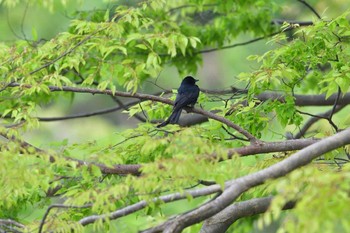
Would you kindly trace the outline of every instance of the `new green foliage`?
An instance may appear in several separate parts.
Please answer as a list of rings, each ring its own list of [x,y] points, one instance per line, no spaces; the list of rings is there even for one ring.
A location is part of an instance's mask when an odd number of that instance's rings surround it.
[[[46,41],[37,40],[41,37],[35,29],[31,30],[34,41],[19,40],[0,43],[0,114],[1,118],[0,165],[0,218],[14,219],[25,224],[28,232],[36,231],[49,204],[58,202],[70,205],[92,205],[88,208],[62,209],[54,211],[47,217],[44,231],[54,230],[59,232],[84,231],[106,231],[117,228],[123,233],[131,230],[125,223],[110,220],[96,221],[91,229],[83,227],[76,222],[87,216],[105,214],[144,200],[148,202],[147,208],[132,215],[149,226],[176,213],[171,210],[164,211],[164,202],[151,202],[158,196],[175,192],[183,193],[203,181],[214,182],[224,188],[224,182],[265,168],[288,156],[290,152],[246,157],[233,156],[227,161],[228,149],[250,145],[242,135],[222,123],[211,119],[199,125],[188,127],[170,125],[163,129],[155,129],[155,123],[169,115],[172,107],[162,103],[145,99],[123,111],[130,117],[139,114],[147,120],[130,129],[120,128],[106,140],[87,141],[82,138],[80,143],[75,144],[65,141],[57,142],[53,149],[39,149],[26,143],[23,135],[33,129],[39,128],[42,123],[37,119],[37,112],[46,104],[55,104],[57,100],[67,103],[74,100],[75,96],[58,90],[67,87],[115,92],[124,91],[129,93],[148,92],[144,88],[148,82],[155,82],[164,69],[173,68],[178,71],[166,79],[196,73],[202,63],[203,51],[209,48],[219,49],[234,42],[237,37],[243,34],[256,37],[267,36],[282,29],[282,32],[267,40],[272,47],[262,55],[253,54],[248,59],[258,62],[255,69],[241,74],[236,78],[247,86],[247,90],[234,99],[226,96],[218,101],[211,101],[212,94],[202,92],[198,102],[206,110],[222,116],[243,128],[259,139],[264,140],[281,139],[290,130],[297,132],[304,122],[303,118],[296,103],[295,94],[324,94],[328,98],[333,95],[344,96],[348,91],[350,83],[349,11],[331,20],[315,20],[307,27],[291,23],[276,25],[271,22],[283,8],[278,1],[269,0],[259,1],[216,1],[194,0],[169,1],[151,0],[131,3],[127,6],[111,1],[114,5],[108,9],[78,12],[71,21],[69,28]],[[273,182],[268,182],[243,194],[240,200],[276,195],[270,210],[257,221],[255,217],[243,219],[231,226],[241,233],[253,229],[253,221],[259,228],[279,220],[279,232],[311,232],[343,230],[348,231],[350,227],[345,219],[349,215],[348,192],[349,166],[336,169],[330,165],[321,166],[315,163]],[[115,169],[120,165],[140,165],[139,173],[135,172],[131,175],[119,174],[105,174],[100,165]],[[284,98],[259,101],[259,93],[277,92]],[[289,200],[297,200],[297,206],[292,210],[283,213],[280,208]],[[25,210],[38,208],[43,212],[29,220],[24,217]],[[326,161],[333,161],[336,156],[345,159],[345,151],[340,149],[325,157]],[[53,11],[58,6],[52,1],[33,1]],[[13,7],[23,1],[0,1],[6,7]],[[316,133],[321,136],[330,134],[328,128],[319,127]],[[189,194],[187,204],[189,209],[198,205]],[[349,124],[348,116],[341,124],[345,129]],[[213,196],[206,196],[201,202],[209,201]],[[70,100],[59,98],[63,95],[70,95]],[[176,92],[169,96],[174,101]],[[38,144],[44,148],[52,146]],[[63,6],[67,1],[59,1]],[[91,134],[95,130],[91,124]],[[138,225],[133,231],[140,230]]]

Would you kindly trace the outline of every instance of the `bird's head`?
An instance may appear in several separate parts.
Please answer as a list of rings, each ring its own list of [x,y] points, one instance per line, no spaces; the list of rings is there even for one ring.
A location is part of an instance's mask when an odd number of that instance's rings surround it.
[[[182,84],[191,84],[193,85],[198,81],[200,80],[195,79],[191,76],[187,76],[183,79]]]

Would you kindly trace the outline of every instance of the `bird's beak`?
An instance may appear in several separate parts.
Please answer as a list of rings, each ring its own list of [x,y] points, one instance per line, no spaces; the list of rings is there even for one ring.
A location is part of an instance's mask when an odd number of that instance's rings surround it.
[[[198,82],[200,80],[196,79],[195,78],[195,82]]]

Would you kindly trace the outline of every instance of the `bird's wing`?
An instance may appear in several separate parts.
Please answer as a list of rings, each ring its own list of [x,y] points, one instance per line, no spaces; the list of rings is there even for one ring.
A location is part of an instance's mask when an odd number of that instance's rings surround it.
[[[187,88],[184,90],[179,90],[175,102],[174,109],[179,109],[189,105],[195,104],[198,98],[199,93],[199,89],[197,86],[193,86],[195,87]]]

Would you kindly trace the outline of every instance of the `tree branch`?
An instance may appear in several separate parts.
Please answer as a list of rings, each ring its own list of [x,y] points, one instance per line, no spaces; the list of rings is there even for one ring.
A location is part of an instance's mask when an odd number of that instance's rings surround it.
[[[218,48],[214,48],[197,51],[193,54],[200,54],[213,52],[221,50],[235,48],[235,47],[244,46],[249,44],[254,43],[261,40],[272,37],[281,33],[295,29],[292,27],[287,27],[286,29],[277,31],[278,32],[271,33],[267,35],[255,38],[244,42],[236,43],[231,45],[223,46]],[[308,26],[313,25],[313,22],[311,21],[292,21],[276,19],[271,21],[272,24],[282,24],[285,22],[292,24],[297,24],[300,26]]]
[[[206,220],[205,221],[199,233],[225,233],[228,228],[236,221],[241,218],[255,215],[263,213],[267,211],[274,197],[265,197],[263,198],[257,198],[245,201],[235,203],[229,206],[217,214]],[[292,201],[285,204],[282,208],[282,210],[293,209],[296,203],[296,202]]]
[[[34,70],[29,73],[31,75],[45,68],[46,68],[67,55],[71,53],[76,49],[87,41],[89,40],[95,35],[101,31],[106,29],[106,27],[102,28],[101,28],[95,32],[87,36],[70,49],[66,51],[56,58],[46,63],[40,67]]]
[[[52,86],[48,86],[51,92],[56,92],[60,91],[80,93],[101,94],[112,96],[119,96],[123,97],[136,98],[142,100],[149,100],[163,103],[168,104],[173,106],[174,102],[168,99],[159,96],[149,95],[150,94],[133,93],[118,91],[113,92],[110,90],[100,90],[91,88],[75,87],[65,86],[61,87]],[[212,119],[219,121],[234,129],[243,135],[252,142],[259,141],[247,131],[223,117],[217,115],[213,113],[201,109],[188,107],[184,109],[187,111],[200,114]],[[9,85],[12,87],[31,88],[32,85],[25,84],[13,83]]]
[[[231,45],[223,46],[218,48],[214,48],[197,51],[193,54],[201,54],[213,52],[221,50],[234,48],[236,47],[243,46],[268,38],[279,34],[283,31],[277,31],[279,32],[275,32],[268,35],[255,38],[254,39],[239,43],[236,43]]]
[[[195,198],[221,192],[221,186],[216,184],[209,186],[205,188],[191,190],[187,190],[181,193],[176,193],[158,197],[153,199],[152,202],[157,202],[161,201],[165,203],[171,202],[187,198],[189,196]],[[119,218],[133,213],[147,207],[148,203],[145,201],[141,201],[134,204],[110,213],[101,215],[94,215],[86,217],[80,220],[79,223],[83,225],[83,226],[94,223],[95,221],[102,220],[107,218],[111,220]],[[226,185],[226,190],[231,184],[235,184],[236,180],[232,180],[225,183]],[[247,179],[244,177],[238,179],[238,182],[243,179]],[[328,139],[328,138],[320,141],[314,144],[316,144]],[[293,158],[300,155],[295,154]],[[302,154],[309,153],[307,152],[303,152]],[[280,166],[284,166],[283,164]],[[350,132],[350,130],[347,131]],[[306,141],[301,142],[307,142]],[[303,150],[308,148],[308,147]],[[254,175],[257,176],[259,175]]]
[[[295,101],[295,105],[298,106],[333,106],[335,101],[337,98],[337,94],[333,94],[328,98],[327,99],[325,94],[322,94],[318,95],[294,95]],[[279,93],[269,92],[266,92],[259,94],[256,98],[260,100],[260,101],[273,100],[277,100],[281,102],[284,102],[284,95]],[[347,93],[340,97],[338,101],[338,105],[350,104],[350,93]]]
[[[141,201],[134,204],[118,210],[107,214],[98,215],[94,215],[83,218],[78,222],[84,226],[91,224],[99,220],[109,219],[111,220],[119,218],[131,214],[147,207],[148,203],[145,201]],[[180,193],[176,193],[163,196],[152,199],[152,202],[157,202],[161,201],[165,203],[173,202],[179,200],[185,199],[189,196],[192,196],[194,198],[208,195],[222,191],[220,185],[211,185],[211,186],[204,188],[192,190],[185,191]]]
[[[117,106],[115,107],[103,109],[97,111],[86,113],[82,113],[65,116],[59,117],[37,117],[38,120],[44,122],[58,121],[74,119],[81,118],[89,117],[99,115],[105,114],[117,111],[123,109],[125,109],[124,108],[120,106]],[[130,106],[134,105],[135,102],[133,102],[129,104],[124,105],[126,106]],[[137,102],[139,102],[138,100]]]
[[[25,228],[26,228],[25,225],[22,224],[18,222],[11,219],[0,219],[0,232],[8,233],[6,232],[20,233],[24,232]],[[17,230],[20,229],[22,230]]]
[[[88,208],[92,207],[92,204],[88,204],[81,206],[68,205],[60,204],[53,204],[48,207],[42,219],[40,224],[38,233],[42,233],[43,227],[45,223],[46,219],[49,214],[50,211],[55,208],[62,208],[66,209],[77,208],[79,209],[84,208]]]
[[[328,121],[333,127],[337,132],[338,130],[338,126],[333,122],[332,118],[336,109],[338,105],[339,99],[341,94],[341,90],[339,85],[338,87],[338,91],[337,96],[333,105],[332,111],[330,113],[327,119]]]
[[[152,232],[164,232],[169,233],[180,232],[185,228],[189,226],[200,222],[216,214],[221,211],[229,205],[243,193],[251,188],[262,184],[270,179],[275,179],[283,176],[298,168],[306,165],[319,156],[325,153],[348,144],[350,143],[350,128],[326,138],[303,149],[282,161],[262,170],[227,182],[225,188],[220,196],[219,196],[214,200],[188,212],[171,219],[158,226],[149,229],[143,232],[151,233]]]
[[[304,136],[308,129],[315,123],[319,120],[325,118],[326,118],[332,114],[332,115],[338,112],[343,109],[346,105],[338,105],[335,109],[333,108],[328,111],[325,112],[316,116],[314,116],[308,119],[308,120],[303,126],[297,134],[292,138],[297,139],[298,139]]]
[[[228,150],[228,158],[232,158],[233,155],[237,154],[241,156],[245,156],[259,154],[267,153],[280,152],[284,152],[298,150],[302,149],[315,143],[321,140],[317,139],[298,139],[296,140],[289,140],[277,142],[262,142],[255,144],[250,145],[243,147],[237,148],[233,148]]]
[[[321,17],[313,7],[304,0],[296,0],[303,4],[309,9],[316,15],[318,19],[321,19]]]
[[[73,158],[67,157],[63,157],[63,159],[76,162],[78,167],[81,166],[91,166],[93,165],[99,167],[99,168],[103,174],[112,174],[125,175],[129,174],[134,175],[140,175],[141,173],[140,171],[141,165],[137,164],[121,164],[113,165],[112,167],[102,164],[93,162],[89,162]],[[57,160],[57,156],[51,154],[27,142],[14,137],[14,136],[10,137],[5,133],[0,132],[0,135],[10,141],[14,141],[19,144],[22,149],[24,150],[28,150],[28,148],[32,148],[35,152],[48,154],[50,162],[53,163]]]

